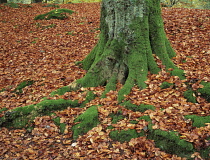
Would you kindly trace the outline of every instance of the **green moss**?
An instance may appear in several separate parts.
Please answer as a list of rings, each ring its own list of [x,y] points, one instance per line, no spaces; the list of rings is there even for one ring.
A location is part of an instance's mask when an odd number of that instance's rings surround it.
[[[111,125],[107,127],[107,129],[111,129],[115,128]]]
[[[171,68],[175,69],[177,68],[171,60],[172,57],[175,56],[175,53],[171,47],[169,42],[166,37],[166,35],[164,29],[163,21],[161,15],[161,9],[159,5],[160,3],[161,2],[157,0],[155,1],[147,1],[150,10],[149,17],[149,24],[150,28],[149,29],[149,33],[150,41],[152,49],[152,52],[159,57],[163,64],[164,66],[165,64],[166,68]]]
[[[138,124],[138,121],[134,120],[131,120],[130,123],[133,124]]]
[[[73,107],[78,107],[79,105],[77,101],[73,101],[69,100],[60,99],[58,100],[45,100],[35,105],[31,105],[22,107],[18,107],[12,110],[5,112],[5,114],[4,116],[0,118],[0,127],[15,128],[25,128],[31,126],[35,117],[40,116],[47,115],[53,111],[60,110],[62,110],[70,106]]]
[[[86,103],[90,102],[91,100],[95,99],[96,96],[93,91],[88,91],[85,101],[80,105],[80,109],[81,108],[85,107]]]
[[[165,89],[170,87],[175,84],[167,82],[166,82],[163,82],[160,87],[161,89]]]
[[[35,82],[32,80],[29,80],[21,82],[13,92],[15,92],[16,94],[20,94],[24,91],[21,90],[27,86],[29,86],[33,84]]]
[[[80,136],[78,135],[82,135],[86,133],[94,127],[95,127],[99,124],[98,115],[98,111],[97,106],[92,106],[89,108],[83,113],[76,118],[74,122],[76,122],[74,123],[80,122],[72,127],[73,135],[73,139],[76,139]]]
[[[5,87],[4,89],[3,87],[0,91],[1,92],[2,92],[6,91]]]
[[[178,76],[181,80],[186,79],[185,75],[184,70],[179,69],[175,69],[172,71],[170,71],[171,76]]]
[[[181,157],[183,157],[190,158],[192,153],[194,153],[194,149],[192,143],[190,143],[184,140],[179,137],[177,132],[169,131],[170,132],[159,130],[159,129],[157,130],[150,130],[148,137],[150,139],[154,140],[155,142],[156,147],[160,148],[161,150],[166,151],[166,152],[171,154],[175,154]]]
[[[134,84],[134,79],[132,80],[131,76],[130,78],[126,80],[126,82],[122,88],[122,89],[119,90],[118,95],[118,100],[117,98],[118,102],[122,102],[122,101],[125,97],[126,94],[127,96],[130,92]]]
[[[199,150],[200,153],[202,158],[209,159],[210,159],[210,151],[209,153],[210,149],[210,146],[208,146]],[[210,140],[210,136],[205,140],[209,142]]]
[[[144,130],[152,130],[152,126],[155,124],[152,124],[152,120],[151,120],[150,116],[144,115],[146,116],[142,116],[138,118],[140,120],[144,120],[150,123],[148,125],[147,127],[146,125]]]
[[[190,90],[185,91],[183,95],[184,95],[184,96],[187,100],[188,102],[197,103],[196,97],[195,96],[195,92],[194,91],[190,89]]]
[[[125,108],[129,109],[135,112],[137,111],[142,112],[144,112],[149,109],[151,110],[155,110],[155,107],[152,105],[148,105],[142,104],[138,106],[133,104],[129,101],[126,101],[120,104],[126,107]]]
[[[9,110],[5,107],[1,109],[0,108],[0,113],[2,113],[4,111]]]
[[[60,6],[58,5],[52,4],[48,4],[41,7],[47,7],[60,8]]]
[[[59,126],[60,130],[60,134],[61,132],[63,134],[65,130],[66,126],[66,124],[64,123],[60,123],[60,117],[55,117],[57,118],[52,119],[57,126]]]
[[[204,127],[205,125],[205,123],[210,123],[210,116],[204,116],[190,115],[186,115],[185,118],[190,119],[193,121],[193,127]]]
[[[19,4],[11,2],[12,3],[6,3],[3,5],[11,7],[12,8],[19,8],[20,7]]]
[[[151,118],[149,117],[151,116],[145,116],[147,115],[143,116],[142,116],[137,119],[142,120],[144,120],[148,122],[152,122]]]
[[[172,58],[176,56],[176,54],[174,50],[171,46],[170,42],[166,37],[165,42],[165,44],[167,52],[169,56],[169,58]]]
[[[134,129],[128,129],[130,130],[125,130],[117,131],[119,130],[113,131],[111,131],[109,135],[111,139],[116,140],[114,141],[118,141],[122,143],[125,142],[129,142],[132,138],[136,138],[140,136],[139,132],[138,134],[137,131]]]
[[[101,98],[105,98],[106,97],[106,93],[107,93],[112,90],[114,90],[112,91],[116,90],[116,88],[117,78],[115,74],[114,76],[112,76],[107,84],[104,92],[101,97]]]
[[[121,110],[116,113],[117,114],[112,113],[109,115],[112,119],[112,124],[116,124],[118,121],[125,118],[126,117],[122,115],[122,111]]]
[[[57,94],[59,95],[63,95],[67,92],[71,92],[72,91],[70,87],[69,86],[65,86],[63,87],[62,87],[50,93],[50,96],[53,96]]]
[[[67,92],[70,92],[74,90],[68,86],[63,86],[65,87],[62,87],[58,89],[57,90],[50,93],[50,96],[53,96],[57,94],[59,95],[63,95]],[[86,104],[87,103],[94,99],[95,99],[96,95],[92,92],[94,91],[88,91],[85,101],[80,105],[81,108],[85,106]]]
[[[210,101],[210,82],[206,82],[202,81],[201,83],[204,87],[197,90],[197,92],[201,93],[201,97],[205,98],[209,103]]]
[[[210,145],[209,147],[202,149],[199,151],[201,155],[202,158],[206,159],[210,159]]]
[[[60,19],[62,20],[67,18],[67,17],[66,13],[71,14],[75,11],[73,11],[68,9],[56,9],[54,10],[53,10],[47,13],[39,15],[34,18],[34,20],[41,20],[46,19],[44,20],[55,19]]]

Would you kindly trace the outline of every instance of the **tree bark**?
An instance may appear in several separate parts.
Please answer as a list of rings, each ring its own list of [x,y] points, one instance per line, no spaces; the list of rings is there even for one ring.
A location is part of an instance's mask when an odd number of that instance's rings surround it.
[[[158,56],[166,68],[178,69],[170,59],[176,55],[170,44],[166,36],[162,19],[161,14],[160,0],[103,0],[101,6],[100,35],[100,39],[98,43],[89,55],[80,63],[84,69],[88,71],[86,75],[81,79],[77,80],[75,84],[85,87],[92,87],[100,85],[106,85],[106,93],[110,90],[114,90],[117,82],[124,84],[123,88],[120,90],[119,94],[123,95],[129,93],[134,84],[137,84],[141,90],[147,86],[144,82],[147,78],[148,71],[155,74],[160,70],[155,62],[154,55]]]

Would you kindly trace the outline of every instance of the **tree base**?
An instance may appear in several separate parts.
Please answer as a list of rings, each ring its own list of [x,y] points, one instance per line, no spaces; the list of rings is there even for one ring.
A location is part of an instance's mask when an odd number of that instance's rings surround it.
[[[141,1],[135,3],[134,6],[129,6],[130,1],[121,3],[121,1],[117,2],[110,0],[102,2],[101,19],[101,30],[99,42],[89,55],[82,61],[77,63],[87,71],[87,73],[83,78],[76,81],[77,86],[87,87],[106,86],[105,93],[116,89],[116,83],[120,83],[124,85],[122,89],[119,92],[119,96],[118,100],[121,101],[124,96],[128,94],[133,86],[136,85],[141,89],[147,88],[145,82],[147,79],[148,72],[156,75],[160,70],[155,60],[154,56],[158,57],[164,66],[168,69],[176,71],[175,75],[183,74],[183,72],[178,69],[170,59],[175,56],[175,54],[165,34],[161,14],[159,1],[146,1],[144,5]],[[129,12],[135,8],[142,8],[142,4],[144,7],[148,5],[149,11],[144,13],[144,10],[139,10],[139,15],[134,12]],[[120,12],[120,8],[123,8],[128,2],[128,11]],[[119,16],[123,18],[120,22],[116,17]],[[127,21],[123,20],[127,18],[129,14],[131,18],[127,19]],[[114,15],[119,12],[121,15]]]

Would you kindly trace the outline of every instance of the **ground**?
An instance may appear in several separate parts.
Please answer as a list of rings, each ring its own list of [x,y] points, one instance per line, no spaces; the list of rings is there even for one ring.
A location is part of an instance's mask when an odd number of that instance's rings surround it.
[[[81,104],[85,99],[85,97],[89,97],[89,102],[82,108],[78,106],[67,105],[65,110],[57,111],[53,114],[37,117],[33,122],[35,128],[8,129],[3,126],[0,130],[0,158],[5,159],[17,158],[22,159],[74,159],[83,157],[90,158],[110,158],[115,159],[119,157],[125,159],[139,157],[147,159],[157,157],[164,159],[168,158],[181,159],[180,151],[167,150],[166,142],[171,141],[177,144],[175,148],[184,147],[184,153],[198,158],[200,149],[208,149],[209,144],[209,119],[203,120],[202,124],[195,124],[197,117],[193,115],[209,117],[209,103],[200,97],[196,98],[197,103],[188,102],[183,94],[188,89],[186,85],[176,77],[170,76],[164,69],[157,75],[149,74],[146,82],[149,86],[144,90],[140,90],[135,86],[127,98],[132,104],[117,105],[117,91],[112,91],[107,94],[107,98],[99,98],[105,87],[83,88],[74,92],[68,92],[63,95],[50,97],[50,93],[84,76],[85,71],[76,66],[74,62],[81,61],[92,49],[98,41],[100,8],[99,3],[83,4],[75,4],[61,5],[61,8],[66,8],[75,11],[67,20],[57,20],[35,21],[34,17],[56,8],[41,7],[41,4],[33,4],[32,8],[26,7],[9,10],[1,4],[0,8],[1,36],[3,40],[0,43],[2,47],[0,51],[1,57],[0,88],[1,108],[0,117],[9,112],[4,109],[13,109],[20,107],[44,102],[42,97],[47,97],[51,100],[64,99],[71,99]],[[210,82],[209,55],[209,25],[210,10],[163,8],[163,15],[165,26],[165,30],[170,41],[177,54],[173,61],[176,65],[185,71],[188,83],[194,84],[193,89],[201,87],[199,83],[192,82],[199,80]],[[100,123],[87,133],[76,139],[72,139],[72,126],[75,126],[89,115],[90,110],[97,114]],[[15,90],[22,81],[33,81],[23,88]],[[166,81],[175,85],[166,85],[161,90],[161,84]],[[138,106],[144,104],[143,110],[137,110],[133,105]],[[120,89],[121,85],[119,83],[116,90]],[[158,135],[159,139],[155,139],[154,135]],[[187,115],[192,115],[191,117],[183,117]],[[157,59],[158,65],[162,64]],[[192,146],[198,150],[192,150]],[[93,98],[91,93],[96,94]],[[127,138],[119,139],[123,136]],[[205,126],[204,122],[208,122]]]

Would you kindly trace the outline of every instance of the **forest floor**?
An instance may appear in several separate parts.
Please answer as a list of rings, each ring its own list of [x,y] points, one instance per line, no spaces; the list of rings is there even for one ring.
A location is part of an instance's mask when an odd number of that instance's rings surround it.
[[[58,127],[52,122],[52,117],[48,116],[37,117],[34,121],[35,128],[30,133],[25,129],[18,129],[10,130],[6,128],[0,128],[0,159],[50,159],[62,160],[65,159],[106,159],[110,158],[115,159],[152,159],[183,159],[175,155],[169,154],[155,147],[154,142],[143,137],[135,138],[133,141],[121,143],[113,140],[109,137],[110,130],[104,130],[111,121],[108,115],[119,110],[123,110],[123,115],[127,115],[127,118],[122,119],[113,125],[116,129],[121,129],[144,128],[148,123],[142,120],[136,125],[129,125],[128,120],[134,120],[139,116],[150,115],[154,129],[160,129],[166,131],[172,130],[178,132],[184,140],[191,142],[198,148],[210,145],[210,141],[204,141],[205,138],[210,135],[210,124],[206,124],[203,128],[192,127],[192,122],[184,119],[184,115],[194,114],[202,116],[210,115],[210,104],[200,97],[197,98],[198,103],[187,102],[183,95],[186,88],[177,77],[171,77],[163,70],[157,75],[148,75],[147,88],[141,91],[136,87],[133,88],[127,99],[138,105],[142,103],[154,105],[157,110],[148,110],[143,113],[130,111],[119,105],[116,100],[117,96],[117,91],[113,91],[109,92],[107,98],[101,99],[95,99],[89,103],[83,108],[69,108],[65,110],[55,112],[66,125],[64,134],[61,134]],[[21,8],[10,8],[1,4],[0,9],[0,101],[0,109],[4,108],[11,109],[28,105],[35,104],[41,101],[43,97],[48,97],[51,92],[61,87],[69,84],[75,80],[83,77],[86,72],[75,65],[75,62],[83,60],[96,44],[99,38],[100,8],[100,3],[82,3],[78,4],[64,4],[59,7],[76,11],[65,20],[34,20],[35,16],[45,13],[56,8],[48,7],[43,7],[43,4],[32,4],[30,8],[23,4]],[[193,79],[198,79],[210,82],[210,10],[187,9],[181,8],[162,8],[162,13],[164,20],[165,30],[170,41],[177,54],[173,61],[177,66],[185,71],[188,80]],[[74,119],[80,114],[84,112],[88,107],[97,104],[102,105],[99,110],[100,124],[84,135],[79,137],[76,142],[72,141],[72,133],[71,128],[74,123]],[[62,98],[83,101],[85,96],[83,92],[79,91],[77,92],[69,92],[61,96],[54,97],[54,99]],[[22,93],[18,94],[11,92],[22,82],[27,80],[34,80],[33,84],[24,88]],[[160,84],[166,80],[175,83],[178,88],[160,89]],[[88,90],[92,90],[99,95],[103,92],[104,87],[88,88]],[[199,153],[196,152],[191,156],[199,159]],[[1,118],[5,113],[3,110],[0,114]]]

